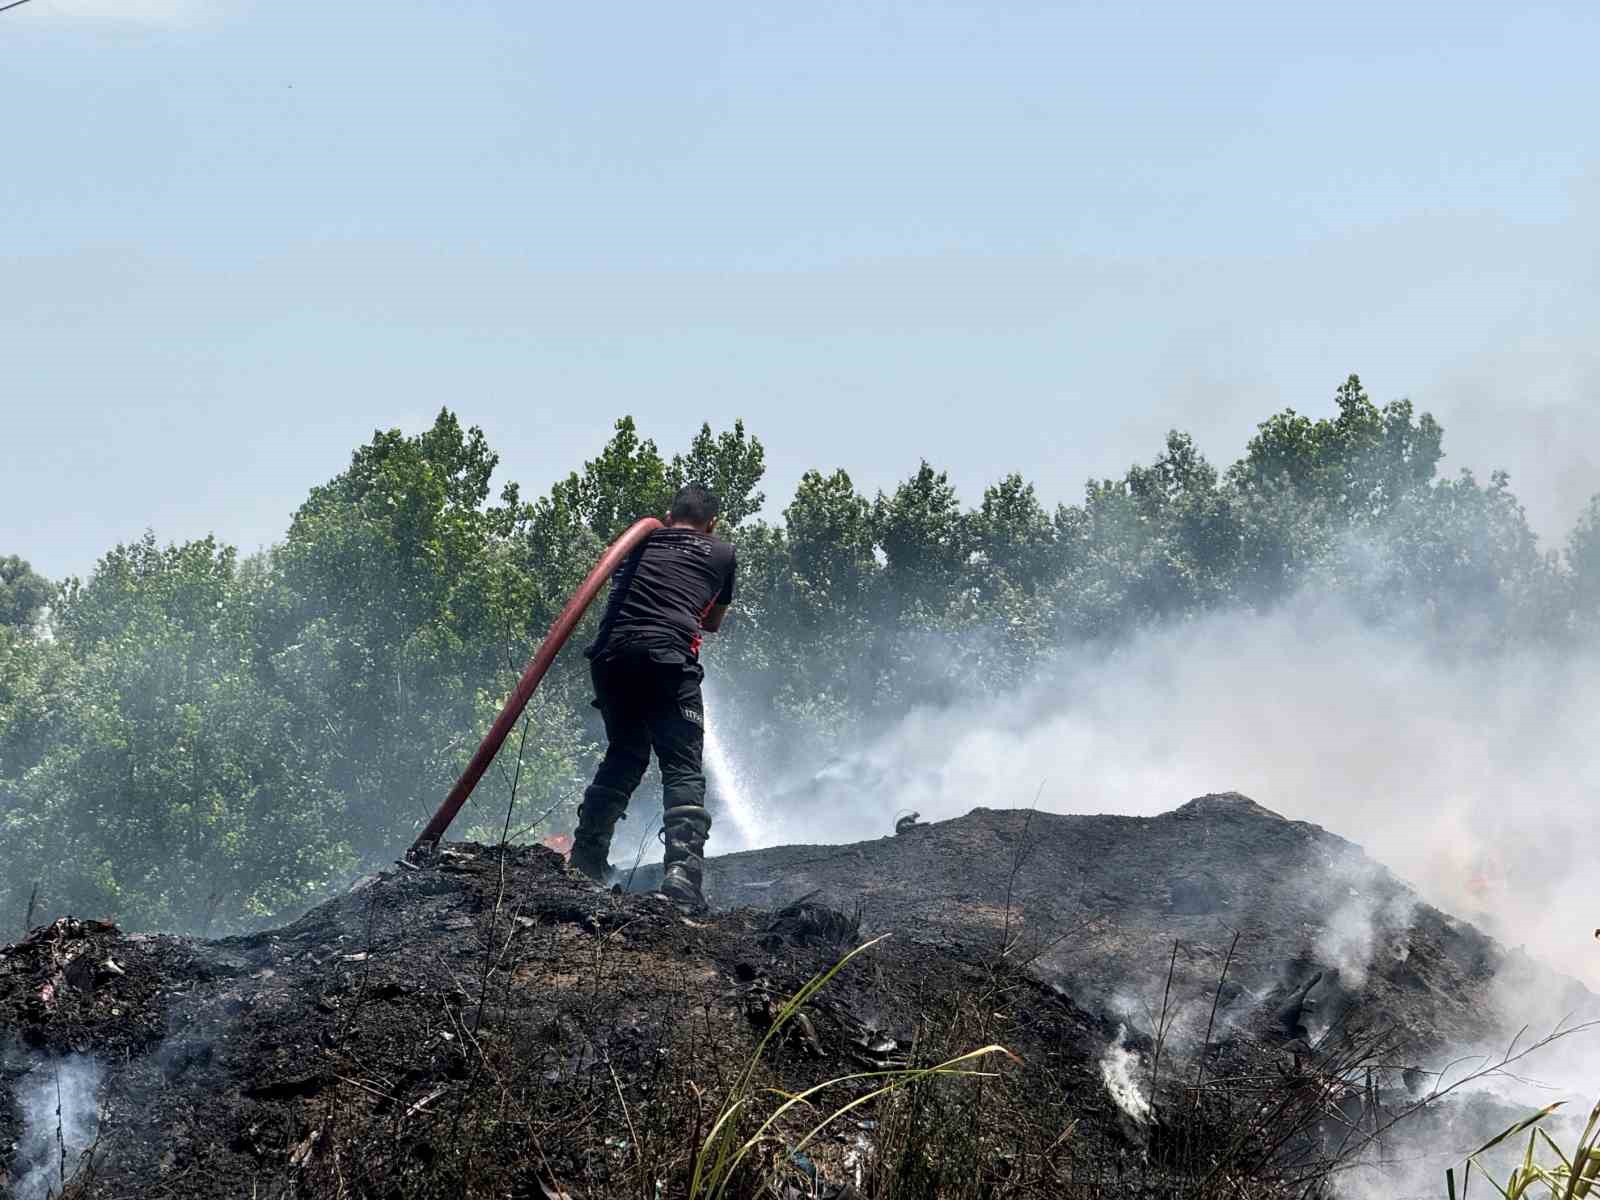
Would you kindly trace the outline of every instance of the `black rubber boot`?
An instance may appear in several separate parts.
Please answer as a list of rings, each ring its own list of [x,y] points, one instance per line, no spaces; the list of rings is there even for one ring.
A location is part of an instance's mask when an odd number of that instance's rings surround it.
[[[663,831],[665,844],[663,879],[660,893],[683,907],[698,909],[706,907],[702,892],[703,868],[703,851],[711,825],[710,814],[701,805],[682,805],[665,810]]]
[[[624,816],[629,798],[625,793],[606,787],[590,786],[585,792],[579,811],[579,825],[573,836],[573,844],[569,860],[571,866],[596,881],[605,883],[610,873],[608,854],[615,826]]]

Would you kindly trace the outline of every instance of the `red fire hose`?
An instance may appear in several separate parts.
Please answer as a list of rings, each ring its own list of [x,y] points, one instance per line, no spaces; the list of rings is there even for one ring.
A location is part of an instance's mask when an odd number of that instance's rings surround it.
[[[482,777],[551,665],[591,602],[625,557],[648,535],[663,526],[656,518],[643,518],[632,525],[612,544],[561,611],[500,712],[455,785],[408,851],[408,858],[436,846]]]

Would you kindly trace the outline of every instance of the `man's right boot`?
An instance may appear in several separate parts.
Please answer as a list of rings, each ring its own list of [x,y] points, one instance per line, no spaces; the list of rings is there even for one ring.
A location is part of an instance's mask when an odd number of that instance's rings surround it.
[[[693,909],[704,909],[705,903],[702,892],[703,854],[711,823],[709,812],[701,805],[682,805],[668,808],[664,814],[663,829],[665,848],[663,878],[659,892],[678,904]]]
[[[574,834],[569,861],[571,866],[597,882],[606,883],[610,873],[608,854],[616,824],[624,816],[629,800],[628,795],[611,788],[592,785],[586,789],[579,811],[579,822]]]

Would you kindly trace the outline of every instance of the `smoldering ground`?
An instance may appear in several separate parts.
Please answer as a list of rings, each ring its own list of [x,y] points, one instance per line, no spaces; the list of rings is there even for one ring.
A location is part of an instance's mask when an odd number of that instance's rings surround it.
[[[16,1092],[23,1128],[12,1163],[11,1193],[18,1200],[41,1200],[58,1194],[85,1167],[85,1156],[91,1153],[99,1131],[98,1093],[104,1070],[94,1059],[71,1054],[58,1060],[34,1056],[28,1060],[29,1068]]]

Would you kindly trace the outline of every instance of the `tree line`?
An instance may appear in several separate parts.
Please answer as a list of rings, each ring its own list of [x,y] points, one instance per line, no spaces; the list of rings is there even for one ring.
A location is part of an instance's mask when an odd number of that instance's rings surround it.
[[[248,558],[212,537],[168,546],[151,535],[108,551],[85,580],[45,581],[16,556],[0,560],[0,912],[21,913],[37,884],[44,911],[113,915],[130,926],[218,930],[250,927],[304,907],[354,872],[393,859],[449,786],[556,613],[609,541],[637,516],[660,512],[679,483],[702,480],[718,491],[741,565],[735,617],[712,649],[718,702],[744,756],[773,770],[822,755],[918,706],[1013,690],[1063,649],[1116,646],[1141,630],[1226,609],[1260,613],[1307,593],[1345,605],[1362,620],[1427,639],[1442,653],[1495,654],[1513,646],[1587,644],[1600,617],[1600,498],[1590,503],[1560,550],[1542,551],[1505,476],[1442,475],[1443,429],[1404,400],[1377,406],[1352,375],[1319,418],[1287,409],[1262,422],[1239,461],[1219,471],[1184,433],[1173,432],[1151,463],[1087,484],[1082,503],[1045,508],[1030,482],[1010,474],[966,508],[945,474],[924,462],[891,492],[863,495],[844,470],[806,472],[777,520],[763,519],[764,446],[741,425],[700,434],[668,458],[625,417],[597,456],[532,500],[514,483],[493,490],[497,458],[482,432],[444,410],[425,433],[379,432],[299,507],[281,544]],[[453,834],[498,838],[509,807],[513,837],[569,829],[598,737],[577,646],[562,657]]]

